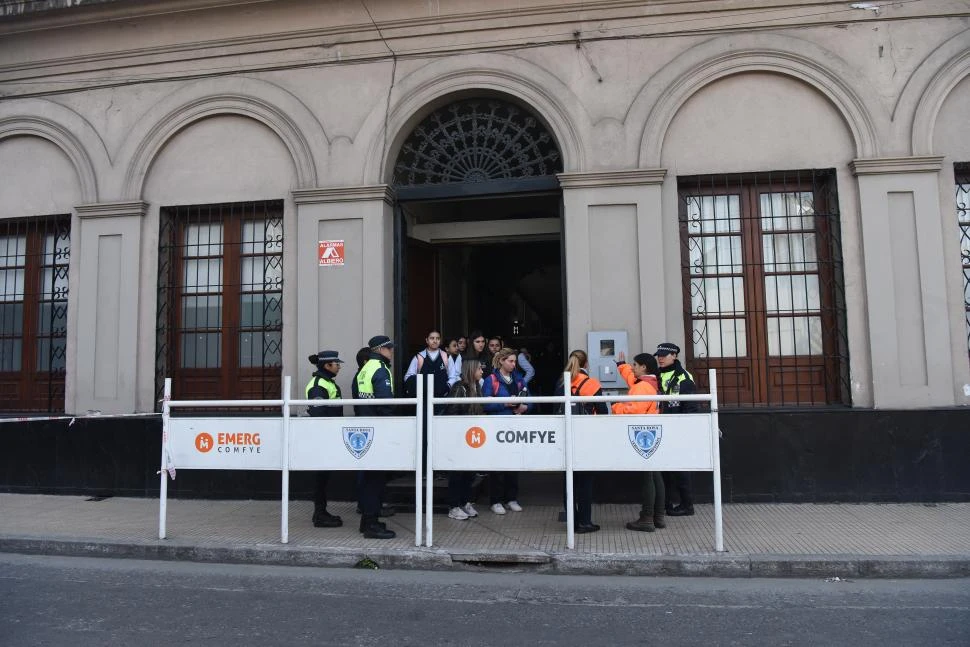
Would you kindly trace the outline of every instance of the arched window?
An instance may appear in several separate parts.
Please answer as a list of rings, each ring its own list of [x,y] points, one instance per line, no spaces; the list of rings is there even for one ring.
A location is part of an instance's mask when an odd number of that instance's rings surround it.
[[[517,105],[496,98],[473,98],[456,101],[433,111],[414,129],[401,148],[394,169],[393,184],[397,186],[480,182],[550,176],[562,171],[562,159],[554,137],[536,117]]]

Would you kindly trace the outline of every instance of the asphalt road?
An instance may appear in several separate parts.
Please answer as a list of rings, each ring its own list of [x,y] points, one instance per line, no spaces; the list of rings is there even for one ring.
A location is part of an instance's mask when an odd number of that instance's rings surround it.
[[[11,555],[0,553],[0,645],[22,647],[33,645],[234,645],[494,645],[832,645],[856,647],[898,645],[970,645],[970,580],[871,580],[843,581],[547,576],[523,573],[348,570]]]

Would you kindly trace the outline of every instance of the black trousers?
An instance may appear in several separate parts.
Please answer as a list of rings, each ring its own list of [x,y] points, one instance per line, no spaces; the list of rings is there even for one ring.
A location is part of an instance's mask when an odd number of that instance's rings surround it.
[[[358,501],[362,516],[375,518],[379,516],[386,480],[386,474],[382,471],[371,471],[361,471],[358,486]]]
[[[671,508],[674,502],[674,497],[672,495],[675,490],[679,499],[679,504],[684,507],[693,507],[693,500],[691,490],[691,485],[690,472],[682,472],[663,472],[663,478],[665,489],[666,509]]]
[[[575,522],[578,524],[588,524],[592,523],[591,514],[591,509],[593,497],[593,479],[594,473],[590,472],[577,472],[573,472],[574,484],[574,501],[576,508]]]
[[[471,485],[473,477],[473,472],[454,471],[450,471],[448,475],[448,502],[449,508],[462,507],[471,500]]]
[[[314,506],[315,510],[319,509],[326,510],[328,501],[327,491],[330,478],[332,472],[326,471],[320,471],[316,473],[316,481],[314,495]]]
[[[504,503],[514,500],[518,500],[519,478],[519,472],[491,472],[488,476],[489,481],[490,501],[490,505],[497,503]]]
[[[643,473],[643,479],[641,497],[641,514],[649,518],[654,518],[664,515],[666,504],[665,485],[661,473],[653,471],[648,471]]]

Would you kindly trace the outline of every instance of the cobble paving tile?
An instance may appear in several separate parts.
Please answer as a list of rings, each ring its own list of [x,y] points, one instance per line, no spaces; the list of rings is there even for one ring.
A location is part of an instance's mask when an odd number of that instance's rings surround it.
[[[970,554],[970,503],[942,503],[938,504],[732,504],[724,506],[724,539],[728,553],[758,555],[884,555],[937,556]],[[74,538],[145,542],[158,540],[158,499],[113,498],[87,502],[84,497],[0,494],[0,535],[69,539]],[[435,549],[460,552],[566,552],[566,525],[558,521],[558,506],[526,506],[524,512],[497,516],[482,504],[478,518],[458,522],[440,514],[433,516]],[[602,526],[601,532],[576,536],[576,554],[701,555],[714,553],[713,507],[699,504],[693,517],[667,518],[668,528],[651,533],[626,531],[624,523],[637,517],[640,508],[634,505],[606,504],[594,506],[594,521]],[[169,500],[167,524],[168,539],[202,545],[279,545],[280,536],[280,503],[276,501],[218,501],[194,500]],[[364,539],[357,530],[359,519],[352,502],[334,502],[329,509],[344,519],[343,528],[313,528],[311,502],[289,502],[289,544],[296,547],[364,549],[414,549],[415,516],[404,512],[384,520],[398,537],[385,541]]]

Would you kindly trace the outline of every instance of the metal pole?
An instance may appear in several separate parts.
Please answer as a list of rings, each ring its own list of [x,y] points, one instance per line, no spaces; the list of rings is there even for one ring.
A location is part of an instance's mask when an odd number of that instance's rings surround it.
[[[425,479],[426,483],[427,506],[425,523],[426,531],[426,546],[430,547],[433,543],[433,488],[434,484],[433,453],[433,423],[434,415],[432,399],[434,392],[434,375],[427,375],[425,380],[426,388],[426,401],[427,439]]]
[[[574,526],[575,518],[574,490],[573,475],[573,446],[571,406],[571,378],[569,372],[563,372],[563,381],[565,396],[564,410],[565,444],[565,464],[566,500],[567,548],[575,549],[575,530]]]
[[[715,530],[715,547],[718,552],[724,552],[723,535],[723,524],[719,443],[719,434],[717,388],[716,371],[710,368],[709,373],[709,381],[711,400],[711,414],[710,418],[712,451]]]
[[[288,515],[289,493],[289,456],[290,450],[289,437],[290,407],[291,377],[287,375],[283,378],[282,411],[282,486],[281,509],[281,543],[288,544]]]
[[[414,422],[415,426],[414,441],[414,546],[420,546],[422,533],[424,526],[424,494],[421,490],[421,483],[424,455],[424,444],[422,436],[424,429],[424,412],[422,399],[425,392],[424,383],[418,375],[415,379],[417,401],[414,406]],[[431,459],[428,457],[428,465],[431,466]],[[427,530],[430,538],[431,530]],[[430,445],[427,451],[431,451]]]
[[[168,431],[171,394],[171,378],[165,378],[164,385],[162,408],[162,442],[160,468],[160,491],[159,514],[159,539],[166,539],[167,491],[167,478]]]

